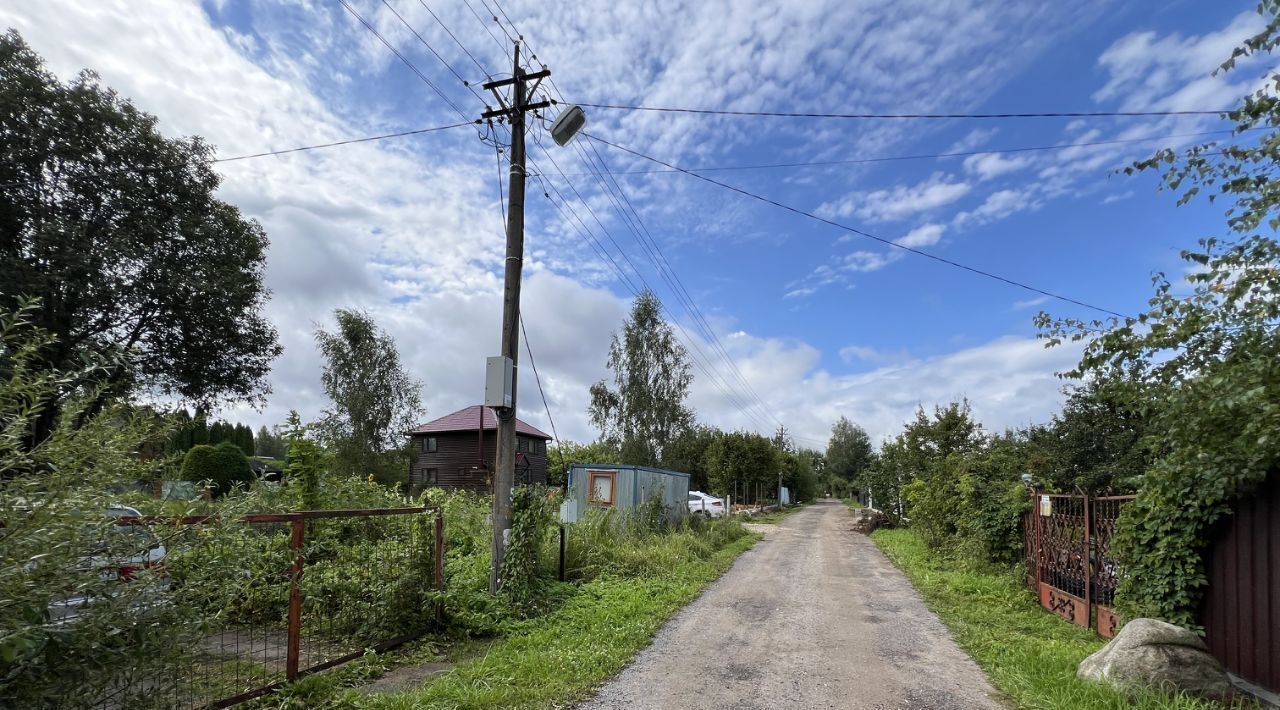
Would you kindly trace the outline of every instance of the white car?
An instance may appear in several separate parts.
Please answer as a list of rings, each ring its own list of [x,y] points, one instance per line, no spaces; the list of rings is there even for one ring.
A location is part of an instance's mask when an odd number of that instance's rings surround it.
[[[132,582],[146,570],[158,570],[160,575],[148,577],[147,588],[136,594],[132,606],[140,612],[167,605],[168,601],[163,594],[169,590],[168,578],[163,573],[166,550],[163,544],[147,526],[119,525],[110,529],[108,534],[121,536],[118,545],[132,554],[125,558],[112,561],[102,558],[102,551],[96,551],[80,560],[78,567],[81,571],[96,570],[103,581],[125,584]],[[49,621],[58,625],[75,622],[84,608],[95,600],[87,594],[78,594],[51,602],[48,609]],[[143,517],[138,510],[124,505],[112,504],[106,510],[106,516],[111,519]]]
[[[723,500],[698,491],[690,491],[688,497],[688,508],[691,513],[703,515],[709,518],[720,517],[725,515],[727,511]]]

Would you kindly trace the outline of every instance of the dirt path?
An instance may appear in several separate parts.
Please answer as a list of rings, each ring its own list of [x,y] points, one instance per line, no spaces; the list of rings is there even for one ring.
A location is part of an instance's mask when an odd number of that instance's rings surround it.
[[[652,645],[582,708],[1000,708],[996,695],[975,663],[958,649],[939,620],[929,612],[907,580],[866,537],[849,530],[853,517],[839,501],[818,503],[787,517],[701,596],[662,628]]]

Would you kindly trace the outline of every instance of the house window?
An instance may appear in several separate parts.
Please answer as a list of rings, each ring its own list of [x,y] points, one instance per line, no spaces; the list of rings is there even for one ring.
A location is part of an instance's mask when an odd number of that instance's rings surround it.
[[[517,443],[516,450],[519,452],[529,452],[529,440],[525,438],[518,438]]]
[[[437,437],[427,437],[423,443],[423,451],[429,453],[437,453]]]
[[[589,502],[602,505],[613,506],[614,496],[615,472],[590,471],[589,476]]]
[[[425,472],[425,484],[432,485],[438,484],[438,469],[434,468],[427,468]]]

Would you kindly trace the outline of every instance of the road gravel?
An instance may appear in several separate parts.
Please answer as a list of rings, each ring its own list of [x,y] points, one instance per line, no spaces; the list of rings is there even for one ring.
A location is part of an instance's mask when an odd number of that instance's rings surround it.
[[[763,540],[737,560],[730,570],[660,630],[653,643],[581,708],[762,708],[879,708],[888,709],[999,708],[1003,706],[978,666],[954,644],[943,624],[925,606],[912,586],[867,537],[852,531],[852,513],[839,501],[824,501],[800,510],[776,525],[768,526]]]

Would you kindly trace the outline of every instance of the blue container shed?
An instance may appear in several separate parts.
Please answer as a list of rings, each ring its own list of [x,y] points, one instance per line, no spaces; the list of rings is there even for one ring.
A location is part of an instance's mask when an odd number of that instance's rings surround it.
[[[573,464],[568,471],[566,499],[570,512],[568,518],[575,519],[584,515],[589,508],[610,508],[622,511],[633,511],[654,497],[660,497],[668,520],[675,523],[687,515],[690,475],[686,473],[640,466],[601,464]]]

